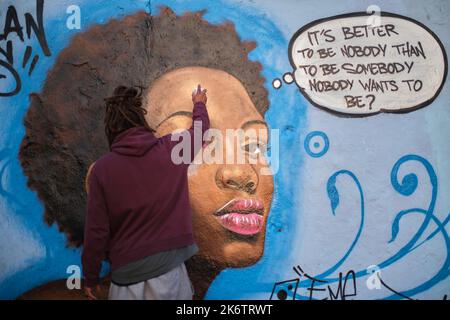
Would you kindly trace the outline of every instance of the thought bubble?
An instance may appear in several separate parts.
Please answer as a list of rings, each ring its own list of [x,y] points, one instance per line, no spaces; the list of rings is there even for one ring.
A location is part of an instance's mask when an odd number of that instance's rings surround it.
[[[358,12],[317,20],[304,26],[295,33],[289,44],[289,59],[294,71],[283,74],[283,81],[288,84],[295,82],[304,96],[314,105],[329,111],[356,116],[364,116],[384,112],[408,112],[428,105],[436,98],[443,86],[447,73],[447,58],[444,47],[436,35],[424,25],[412,19],[391,13],[379,12],[379,19],[371,19],[371,15],[364,12]],[[279,89],[281,80],[275,79],[273,83],[277,83]]]

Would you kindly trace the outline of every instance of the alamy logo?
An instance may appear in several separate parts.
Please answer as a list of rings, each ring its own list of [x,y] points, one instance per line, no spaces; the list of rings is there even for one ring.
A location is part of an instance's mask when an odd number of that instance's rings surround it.
[[[81,29],[81,11],[79,6],[75,5],[71,5],[67,7],[66,12],[68,14],[70,14],[66,21],[66,27],[70,30],[76,29],[77,30]]]
[[[366,285],[369,290],[377,289],[377,290],[381,289],[381,279],[380,281],[381,269],[376,265],[371,265],[366,270],[369,275],[366,281]]]
[[[66,273],[69,274],[69,275],[66,281],[66,287],[70,290],[77,289],[81,289],[81,268],[77,265],[69,265],[66,270]]]
[[[209,128],[202,137],[202,123],[199,121],[194,121],[194,127],[193,131],[185,130],[178,130],[173,132],[171,136],[172,141],[178,142],[172,150],[171,159],[174,164],[190,163],[194,154],[192,164],[251,164],[258,168],[260,175],[273,175],[279,170],[279,129],[251,129],[247,130],[239,129],[227,129],[224,136],[222,131],[217,129]],[[270,154],[269,151],[269,140],[270,142]]]

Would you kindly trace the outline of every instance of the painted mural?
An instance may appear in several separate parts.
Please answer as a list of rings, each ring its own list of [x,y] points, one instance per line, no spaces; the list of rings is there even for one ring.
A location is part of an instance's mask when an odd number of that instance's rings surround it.
[[[435,6],[406,1],[346,2],[341,6],[330,0],[318,4],[324,9],[318,11],[310,1],[183,1],[179,0],[71,1],[3,1],[0,8],[0,122],[0,299],[84,299],[78,280],[83,277],[80,263],[87,195],[85,182],[91,165],[109,149],[103,126],[104,100],[117,86],[127,83],[142,89],[149,126],[160,136],[191,126],[189,92],[199,83],[208,90],[208,107],[212,127],[224,135],[231,129],[255,128],[260,133],[253,142],[240,146],[248,158],[262,153],[263,163],[193,163],[189,168],[189,186],[195,238],[201,251],[186,263],[198,299],[266,299],[293,300],[326,299],[447,299],[450,289],[450,239],[448,235],[450,178],[450,118],[447,61],[450,3],[435,0]],[[258,231],[247,234],[228,228],[214,212],[236,203],[237,198],[258,215]],[[109,286],[109,266],[106,260],[102,269],[104,297]],[[220,151],[223,156],[235,152],[225,145]]]

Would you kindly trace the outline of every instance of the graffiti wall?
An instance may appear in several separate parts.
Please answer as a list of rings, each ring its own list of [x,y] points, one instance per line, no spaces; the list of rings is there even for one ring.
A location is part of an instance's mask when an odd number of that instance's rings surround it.
[[[261,152],[268,161],[257,166],[247,163],[204,163],[190,165],[188,175],[195,239],[201,251],[186,263],[198,299],[272,299],[283,300],[336,299],[446,299],[450,291],[450,239],[448,235],[450,214],[450,93],[447,80],[450,20],[449,1],[323,1],[145,0],[113,1],[55,0],[3,1],[0,8],[0,299],[80,299],[84,297],[76,280],[82,277],[81,256],[87,195],[85,181],[90,166],[109,149],[103,126],[104,101],[118,85],[131,85],[143,89],[148,124],[160,136],[191,126],[185,99],[197,83],[208,89],[208,107],[212,128],[224,134],[231,129],[259,129],[257,141],[244,147],[247,158]],[[213,213],[233,203],[254,210],[242,220],[259,226],[249,233],[229,226]],[[109,264],[105,261],[102,270],[104,292],[109,286]]]

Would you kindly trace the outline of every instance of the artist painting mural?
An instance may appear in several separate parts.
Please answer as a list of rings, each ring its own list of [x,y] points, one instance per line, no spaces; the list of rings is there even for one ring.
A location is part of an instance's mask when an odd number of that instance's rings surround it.
[[[225,137],[228,129],[258,132],[256,136],[235,146],[249,159],[262,154],[262,163],[194,163],[189,166],[188,176],[195,240],[201,250],[186,263],[198,299],[278,299],[282,300],[351,299],[446,299],[450,291],[450,239],[448,235],[450,178],[449,156],[450,115],[448,81],[449,22],[450,4],[435,0],[427,8],[419,1],[379,1],[375,7],[348,3],[345,10],[331,0],[320,1],[312,8],[307,1],[195,1],[169,0],[113,2],[35,0],[18,2],[7,1],[0,5],[0,205],[0,299],[84,299],[79,282],[87,192],[85,182],[92,164],[109,150],[103,126],[104,100],[117,86],[126,84],[142,88],[147,123],[159,137],[191,126],[191,91],[199,83],[208,90],[208,109],[212,128]],[[250,232],[228,217],[240,218],[243,214],[257,222]],[[109,285],[109,265],[105,262],[102,270],[104,297]],[[234,146],[224,145],[213,151],[224,156],[234,153]],[[210,137],[204,148],[213,145],[218,137]]]
[[[263,80],[260,75],[261,64],[249,61],[247,55],[254,44],[241,42],[232,25],[214,26],[203,21],[201,13],[190,13],[178,17],[168,7],[158,16],[152,17],[145,13],[140,13],[93,28],[77,36],[60,55],[46,82],[42,94],[33,96],[32,105],[25,119],[28,129],[21,148],[21,159],[31,187],[37,190],[46,205],[46,218],[49,223],[57,222],[62,231],[67,233],[70,245],[81,245],[86,198],[84,181],[89,165],[107,151],[107,143],[103,130],[103,100],[114,87],[125,81],[144,88],[148,123],[161,136],[191,126],[189,91],[199,83],[208,88],[210,98],[208,104],[212,126],[220,130],[244,128],[267,128],[262,116],[268,107],[267,93],[262,84]],[[255,263],[263,255],[265,223],[257,234],[250,236],[225,228],[216,212],[225,206],[242,206],[267,219],[272,198],[273,184],[271,175],[260,176],[259,169],[248,164],[205,164],[198,167],[191,166],[189,181],[194,217],[195,237],[201,251],[189,264],[189,270],[199,293],[204,294],[209,284],[220,270],[230,266],[242,267]],[[267,135],[251,142],[257,146],[251,152],[267,144]],[[53,159],[51,165],[56,171],[43,170],[49,164],[48,159]],[[55,185],[55,193],[48,193],[47,184]],[[174,46],[181,49],[175,51],[169,49]],[[150,28],[161,31],[150,33]],[[68,176],[72,183],[67,185]],[[44,149],[47,156],[41,156]]]

